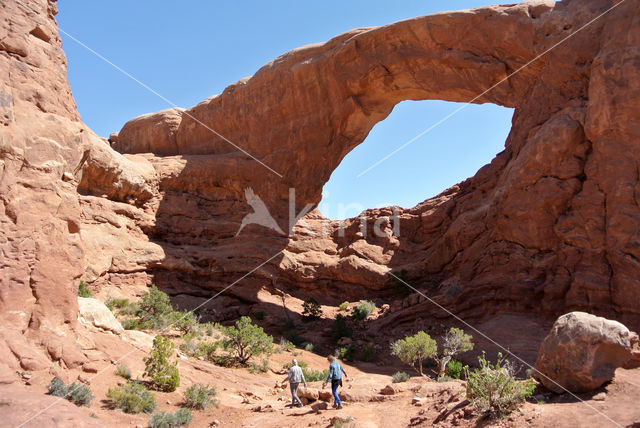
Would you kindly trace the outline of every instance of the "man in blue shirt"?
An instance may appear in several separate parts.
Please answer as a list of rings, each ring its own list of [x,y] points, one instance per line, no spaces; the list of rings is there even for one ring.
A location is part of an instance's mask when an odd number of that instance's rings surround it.
[[[334,356],[330,355],[327,359],[330,361],[329,374],[327,380],[323,383],[322,387],[323,389],[330,380],[331,382],[332,392],[334,399],[334,408],[342,409],[343,407],[337,392],[338,387],[342,385],[342,373],[344,373],[345,377],[348,377],[346,373],[340,363],[336,360]]]

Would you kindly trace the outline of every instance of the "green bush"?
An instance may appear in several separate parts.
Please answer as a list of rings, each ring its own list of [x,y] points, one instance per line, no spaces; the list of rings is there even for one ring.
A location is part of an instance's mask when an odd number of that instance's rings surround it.
[[[484,352],[482,356],[478,357],[480,367],[471,371],[465,366],[464,371],[466,379],[466,396],[480,411],[489,413],[506,414],[513,410],[526,398],[531,396],[536,386],[535,382],[530,378],[523,381],[518,381],[515,376],[515,371],[512,365],[499,353],[495,365],[486,360]]]
[[[109,389],[106,395],[115,407],[120,409],[126,413],[151,413],[156,407],[154,396],[150,392],[145,389],[143,385],[135,382],[128,382],[126,385]]]
[[[217,393],[216,388],[198,383],[196,383],[187,388],[184,394],[184,406],[190,408],[200,410],[204,410],[211,405],[218,406],[218,400],[215,398]]]
[[[180,409],[174,413],[169,413],[163,412],[157,413],[153,415],[149,422],[149,428],[174,428],[186,426],[191,423],[193,418],[191,412],[187,409]]]
[[[395,383],[399,383],[408,381],[410,379],[410,375],[404,372],[397,371],[392,377],[392,382]]]
[[[91,401],[94,397],[89,387],[83,384],[73,383],[68,387],[67,399],[73,403],[78,406],[89,406]]]
[[[338,358],[339,358],[345,361],[354,361],[355,348],[353,345],[349,345],[351,346],[339,348],[338,353]]]
[[[340,338],[345,337],[351,337],[353,333],[352,328],[348,324],[347,318],[341,314],[338,314],[332,324],[331,331],[331,338],[335,344]]]
[[[308,343],[304,344],[304,349],[309,352],[313,352],[314,348],[314,345],[311,343]]]
[[[273,351],[273,339],[270,335],[266,334],[262,328],[252,323],[250,317],[244,316],[239,319],[234,326],[224,327],[222,332],[227,336],[221,342],[223,348],[241,364],[245,364],[251,357],[260,355],[264,353],[271,354]]]
[[[48,391],[49,395],[60,397],[66,397],[68,391],[67,387],[61,379],[55,376],[50,383],[48,387]]]
[[[437,380],[439,382],[447,382],[452,381],[455,379],[449,376],[445,375],[446,376],[438,377]]]
[[[356,319],[363,320],[367,319],[372,312],[376,309],[375,303],[371,301],[366,301],[359,304],[353,309],[352,316]]]
[[[306,381],[309,382],[322,381],[326,380],[329,375],[329,369],[322,370],[318,370],[310,369],[305,367],[302,370]]]
[[[462,375],[463,366],[461,362],[457,360],[453,359],[452,358],[447,365],[446,376],[448,376],[454,379],[460,379],[461,373]]]
[[[426,358],[435,356],[437,352],[437,344],[426,332],[420,331],[414,335],[395,341],[391,346],[391,353],[399,358],[403,363],[412,365],[417,372],[422,376],[423,375],[422,364]]]
[[[183,343],[179,345],[179,349],[185,354],[189,356],[195,357],[199,357],[200,355],[200,348],[198,344],[194,342],[190,339],[185,339]]]
[[[461,329],[451,327],[444,337],[443,344],[444,349],[441,357],[436,358],[438,365],[438,377],[441,377],[447,374],[448,365],[452,358],[457,355],[473,349],[474,345],[472,341],[472,336],[466,333]]]
[[[171,392],[175,390],[180,385],[180,379],[177,367],[177,362],[170,361],[174,351],[174,347],[170,340],[160,335],[156,335],[149,357],[144,359],[145,365],[145,370],[144,375],[149,377],[153,386],[160,391]]]
[[[348,309],[349,303],[345,301],[340,304],[338,308],[340,312],[341,311],[347,311]]]
[[[369,344],[363,344],[359,351],[359,360],[366,362],[370,362],[374,360],[375,356],[375,351],[373,347]]]
[[[303,308],[302,317],[305,322],[316,320],[320,318],[322,314],[322,310],[320,305],[315,299],[311,298],[303,302]]]
[[[82,279],[79,284],[78,292],[78,296],[80,297],[87,298],[91,298],[94,296],[93,295],[86,285],[86,284]]]
[[[117,366],[116,371],[116,375],[128,380],[131,379],[131,371],[129,367],[121,364]]]
[[[214,342],[213,343],[205,342],[201,342],[198,346],[198,354],[211,362],[218,348],[218,343]]]
[[[122,324],[123,328],[126,330],[133,330],[137,329],[142,328],[142,327],[138,319],[126,319]]]
[[[56,376],[50,383],[48,387],[48,391],[49,395],[60,397],[72,402],[78,406],[89,406],[94,397],[89,387],[83,384],[73,383],[69,386],[65,385],[63,381]]]
[[[153,284],[149,291],[142,296],[138,304],[140,309],[141,325],[147,328],[159,329],[167,326],[169,322],[169,318],[173,312],[173,310],[170,304],[170,299],[168,295],[160,290]]]
[[[194,313],[190,311],[186,311],[184,312],[173,312],[171,317],[171,322],[176,329],[180,331],[183,335],[192,334],[198,332],[199,326],[198,319]]]

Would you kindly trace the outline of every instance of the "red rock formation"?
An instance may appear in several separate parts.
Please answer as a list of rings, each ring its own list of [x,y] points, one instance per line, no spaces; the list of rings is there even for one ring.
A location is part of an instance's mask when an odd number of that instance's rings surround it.
[[[46,365],[50,358],[77,367],[85,358],[72,341],[77,318],[76,288],[81,276],[95,286],[156,282],[171,293],[206,296],[253,272],[226,293],[246,301],[256,301],[259,287],[305,289],[336,301],[347,295],[362,297],[389,292],[386,271],[407,268],[413,283],[462,316],[485,318],[499,310],[554,316],[574,308],[621,320],[637,331],[640,313],[633,297],[638,294],[638,167],[633,145],[638,139],[638,40],[640,36],[637,6],[630,0],[563,42],[567,37],[614,4],[609,0],[531,2],[421,17],[377,28],[353,30],[322,44],[300,48],[275,59],[256,73],[192,108],[154,114],[127,124],[112,140],[116,149],[156,154],[121,155],[80,123],[64,72],[65,59],[56,30],[54,1],[3,2],[0,44],[2,122],[0,160],[1,241],[0,308],[3,323],[0,361],[13,371]],[[360,217],[368,221],[366,235],[360,231],[359,219],[328,223],[312,211],[289,239],[261,226],[249,225],[236,237],[244,215],[251,212],[244,195],[249,187],[262,199],[283,230],[289,229],[289,188],[295,188],[295,212],[320,200],[322,187],[338,164],[398,102],[409,99],[491,102],[517,109],[505,150],[470,179],[413,208],[401,210],[395,223],[392,209],[369,210]],[[383,233],[371,234],[376,221]],[[400,236],[392,233],[399,222]]]
[[[125,125],[117,140],[117,147],[134,152],[149,150],[182,157],[149,158],[160,176],[155,226],[150,233],[168,256],[154,272],[156,280],[167,289],[220,288],[285,248],[284,253],[252,276],[253,288],[274,282],[359,296],[385,287],[385,271],[407,267],[415,283],[447,298],[449,307],[467,316],[482,316],[498,310],[533,312],[554,316],[571,309],[580,309],[619,319],[637,328],[640,313],[631,296],[638,294],[638,248],[637,161],[632,147],[638,136],[638,11],[632,2],[625,3],[583,28],[586,24],[616,3],[603,0],[534,2],[419,17],[382,27],[353,30],[324,43],[294,50],[267,64],[252,77],[230,85],[224,92],[184,111],[147,116]],[[475,176],[412,209],[400,210],[400,236],[358,236],[358,219],[347,220],[346,236],[340,238],[336,221],[329,226],[330,234],[318,240],[300,227],[287,244],[265,228],[252,225],[235,238],[242,217],[249,212],[243,192],[249,186],[263,199],[284,230],[287,226],[289,188],[295,188],[296,210],[320,201],[322,187],[344,156],[364,139],[373,126],[388,115],[396,103],[409,99],[490,102],[516,109],[505,150]],[[370,224],[392,213],[388,210],[369,210],[362,215]],[[315,214],[308,219],[310,230],[321,231],[321,222]],[[272,171],[238,150],[238,146],[267,165]],[[157,137],[158,129],[167,129],[166,137]]]

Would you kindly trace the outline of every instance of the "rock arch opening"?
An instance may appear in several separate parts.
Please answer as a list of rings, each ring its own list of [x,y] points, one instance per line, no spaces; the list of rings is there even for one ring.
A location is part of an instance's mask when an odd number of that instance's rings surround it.
[[[512,109],[491,104],[471,105],[435,100],[405,101],[395,106],[391,114],[372,129],[365,141],[352,150],[332,173],[330,179],[323,187],[323,197],[318,206],[321,213],[330,219],[339,220],[356,216],[366,209],[396,205],[409,208],[472,176],[483,166],[489,164],[496,154],[504,149],[504,143],[511,128]],[[460,107],[464,108],[397,152],[395,151]]]

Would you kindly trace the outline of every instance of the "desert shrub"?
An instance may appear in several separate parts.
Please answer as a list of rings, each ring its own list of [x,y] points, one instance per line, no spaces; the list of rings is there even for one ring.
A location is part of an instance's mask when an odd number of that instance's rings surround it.
[[[189,356],[196,357],[200,356],[200,348],[198,344],[194,342],[190,339],[185,339],[179,346],[180,351]]]
[[[338,358],[339,358],[345,361],[354,361],[355,347],[351,345],[347,347],[342,347],[338,349]]]
[[[126,315],[134,316],[135,315],[139,315],[141,311],[139,306],[138,303],[132,302],[130,302],[130,303],[124,306],[119,309],[119,314]]]
[[[348,417],[340,418],[336,418],[331,424],[331,428],[351,428],[355,427],[355,425],[352,417],[350,416],[346,416]]]
[[[314,348],[314,345],[311,343],[308,343],[304,344],[304,349],[309,352],[313,352]]]
[[[191,311],[185,311],[183,312],[173,312],[171,318],[171,324],[184,335],[190,334],[197,333],[199,329],[199,325],[197,316]]]
[[[351,337],[353,333],[353,329],[349,326],[347,318],[341,314],[338,314],[332,324],[331,331],[331,338],[335,344],[340,338],[345,337]]]
[[[154,396],[150,392],[145,389],[143,385],[135,382],[129,382],[125,385],[109,389],[106,395],[115,407],[120,409],[126,413],[151,413],[156,407]]]
[[[303,302],[303,310],[302,314],[303,320],[307,322],[319,319],[322,314],[322,310],[320,305],[315,299],[311,298]]]
[[[437,380],[439,382],[447,382],[452,381],[455,379],[449,376],[445,375],[446,376],[438,377]]]
[[[221,346],[241,364],[245,364],[253,356],[258,356],[264,353],[269,354],[273,352],[273,339],[270,335],[266,334],[262,328],[252,323],[250,317],[244,316],[239,319],[234,326],[227,327],[223,327],[223,331],[226,337],[221,340]]]
[[[108,298],[105,303],[106,306],[111,310],[115,309],[113,308],[121,309],[128,306],[130,303],[128,299],[124,298]]]
[[[78,296],[80,297],[87,298],[91,298],[94,296],[88,288],[85,282],[81,280],[79,284],[78,291]]]
[[[55,377],[50,383],[48,387],[48,391],[49,395],[60,397],[72,402],[78,406],[89,406],[94,397],[89,387],[85,385],[76,383],[75,382],[68,386],[59,378]]]
[[[94,397],[89,387],[83,384],[73,383],[68,387],[68,392],[66,398],[78,406],[89,406],[91,401]]]
[[[217,406],[219,401],[215,398],[217,393],[216,388],[198,383],[196,383],[187,388],[184,394],[184,406],[190,408],[200,410],[204,410],[211,405]]]
[[[64,382],[58,377],[54,377],[50,383],[48,387],[48,391],[49,395],[60,397],[66,397],[68,389]]]
[[[372,312],[376,309],[375,303],[371,301],[364,301],[359,304],[353,309],[352,316],[356,319],[363,320],[367,319]]]
[[[200,327],[204,332],[207,336],[213,336],[213,334],[215,329],[213,324],[209,322],[207,323],[200,324]]]
[[[144,359],[145,365],[145,370],[144,375],[149,377],[153,386],[160,391],[171,392],[175,390],[180,385],[180,379],[177,367],[177,362],[170,361],[174,351],[174,347],[170,340],[160,335],[156,335],[149,357]]]
[[[410,379],[410,375],[404,372],[397,371],[392,377],[392,382],[395,383],[399,383],[408,381]]]
[[[472,336],[466,333],[461,329],[453,327],[452,326],[443,338],[443,354],[438,358],[436,358],[438,365],[438,377],[441,377],[447,374],[448,365],[454,356],[472,350],[474,345],[472,341]]]
[[[117,366],[116,371],[116,375],[117,375],[127,380],[131,378],[131,371],[129,367],[121,364]]]
[[[260,365],[254,362],[251,367],[250,370],[251,373],[264,373],[268,371],[269,369],[269,359],[267,358],[262,358]]]
[[[348,309],[349,303],[345,301],[340,304],[338,308],[340,312],[341,311],[347,311]]]
[[[437,344],[426,332],[420,331],[414,335],[396,341],[391,344],[391,353],[399,358],[403,363],[412,365],[417,372],[421,375],[423,374],[422,365],[423,362],[426,358],[435,356],[437,352]]]
[[[140,318],[141,325],[147,328],[159,329],[165,327],[169,322],[169,318],[173,312],[170,302],[169,296],[165,293],[161,291],[154,285],[152,285],[148,292],[143,295],[138,303],[140,310]]]
[[[138,319],[127,319],[122,322],[123,329],[128,330],[133,330],[143,328],[143,327]]]
[[[446,375],[454,379],[460,379],[461,373],[462,375],[463,366],[461,362],[457,360],[453,359],[452,360],[451,359],[447,365],[446,374]]]
[[[265,312],[263,311],[257,311],[253,314],[256,320],[261,321],[263,320],[265,316]]]
[[[306,368],[306,367],[302,369],[306,381],[309,382],[322,381],[326,380],[329,375],[329,369],[321,370],[317,370]]]
[[[159,412],[153,415],[149,422],[149,428],[174,428],[186,426],[191,423],[193,418],[191,412],[187,409],[180,409],[174,413]]]
[[[484,354],[478,357],[480,367],[471,371],[465,366],[464,371],[467,382],[466,387],[466,397],[481,411],[489,413],[506,414],[513,410],[526,398],[532,395],[537,383],[530,378],[523,381],[518,381],[515,376],[515,370],[509,361],[504,360],[500,352],[495,365],[486,360]]]
[[[210,361],[212,360],[212,359],[215,355],[215,353],[218,348],[218,344],[215,342],[209,343],[211,342],[201,342],[198,346],[198,351],[199,355]]]
[[[293,351],[295,349],[295,345],[287,339],[285,337],[281,337],[279,344],[279,347],[282,351],[289,352]]]

